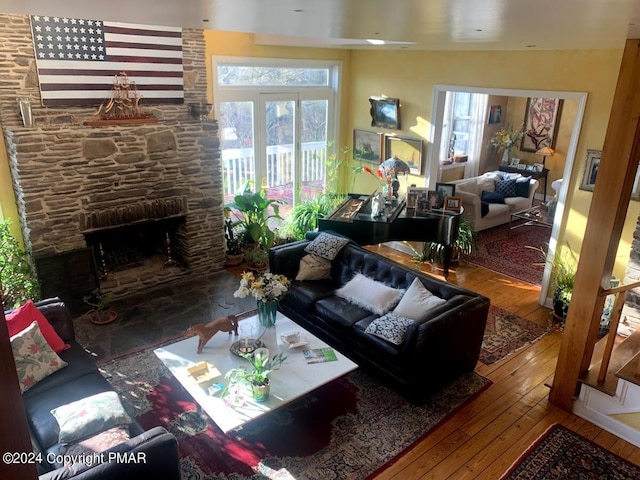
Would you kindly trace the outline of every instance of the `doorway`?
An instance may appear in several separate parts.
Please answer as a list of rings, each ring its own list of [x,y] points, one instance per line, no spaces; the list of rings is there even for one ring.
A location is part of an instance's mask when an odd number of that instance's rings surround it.
[[[569,137],[564,168],[562,178],[570,180],[574,168],[576,151],[587,99],[587,93],[581,92],[569,92],[488,88],[468,86],[437,85],[434,87],[432,117],[431,122],[432,128],[430,142],[432,146],[441,146],[442,134],[442,126],[444,119],[447,92],[460,92],[479,93],[507,97],[515,97],[525,100],[532,97],[555,98],[565,100],[572,100],[576,102],[575,120]],[[559,189],[557,205],[548,250],[548,259],[552,260],[557,248],[557,242],[564,219],[564,214],[569,182],[564,180]],[[427,158],[427,168],[425,182],[426,186],[434,186],[438,180],[440,167],[439,148],[431,148]],[[551,274],[551,261],[547,261],[544,271],[539,300],[540,305],[551,305],[548,297]]]

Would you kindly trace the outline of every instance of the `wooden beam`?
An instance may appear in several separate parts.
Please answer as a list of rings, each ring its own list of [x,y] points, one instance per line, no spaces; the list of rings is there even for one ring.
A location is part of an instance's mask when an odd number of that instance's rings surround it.
[[[29,435],[25,409],[19,385],[7,327],[5,319],[4,312],[0,309],[0,392],[2,392],[2,400],[0,404],[0,450],[1,454],[22,452],[29,453],[33,451]],[[0,464],[0,470],[3,478],[38,479],[36,464],[18,460],[11,463],[4,462],[4,456]]]
[[[577,390],[579,376],[588,369],[596,341],[599,324],[605,298],[599,294],[602,288],[608,288],[636,172],[640,153],[639,121],[640,117],[640,40],[628,40],[625,46],[598,173],[578,265],[572,297],[561,345],[552,387],[549,398],[552,403],[566,410],[571,410]]]

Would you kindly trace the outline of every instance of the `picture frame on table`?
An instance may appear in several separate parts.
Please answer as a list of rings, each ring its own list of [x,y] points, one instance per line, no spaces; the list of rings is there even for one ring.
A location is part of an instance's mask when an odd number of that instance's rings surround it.
[[[354,160],[359,160],[365,162],[371,163],[376,165],[380,164],[384,156],[384,135],[381,133],[357,129],[354,129],[353,134],[353,156]]]
[[[420,187],[408,187],[406,195],[406,209],[417,209],[419,199],[421,198],[426,201],[427,197],[428,189]]]
[[[443,208],[444,204],[444,200],[447,196],[451,197],[455,196],[455,189],[456,185],[448,183],[436,183],[436,190],[439,196],[438,207],[439,209]]]
[[[581,183],[579,189],[593,192],[599,168],[602,152],[599,150],[587,149],[585,167]]]
[[[433,190],[435,191],[428,191],[427,197],[430,209],[432,210],[437,209],[441,209],[443,205],[444,201],[444,197],[441,197],[441,196],[440,192]]]
[[[416,204],[415,211],[417,213],[422,213],[431,212],[432,208],[429,198],[430,191],[426,188],[416,188],[415,190],[417,194]]]
[[[462,208],[462,201],[461,197],[449,196],[445,197],[444,204],[444,210],[447,211],[460,212]]]
[[[422,175],[423,169],[422,163],[423,155],[423,140],[420,138],[404,137],[391,134],[385,134],[384,159],[395,157],[405,162],[410,167],[410,174],[415,175]]]
[[[529,97],[527,102],[523,127],[524,133],[521,142],[520,150],[527,152],[535,152],[544,147],[555,148],[555,145],[558,133],[558,127],[563,103],[562,99],[553,98]]]
[[[535,167],[537,172],[542,172],[544,169],[544,164],[538,163],[534,163],[534,167]]]
[[[526,170],[527,165],[525,164],[518,164],[517,167],[518,170]]]
[[[517,168],[520,162],[520,159],[518,158],[512,158],[509,165],[510,167]]]
[[[526,171],[536,172],[538,171],[536,166],[534,165],[526,165]]]

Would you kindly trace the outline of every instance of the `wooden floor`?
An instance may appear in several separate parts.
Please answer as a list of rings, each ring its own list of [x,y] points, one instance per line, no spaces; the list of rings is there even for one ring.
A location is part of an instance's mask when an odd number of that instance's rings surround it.
[[[549,387],[552,380],[560,344],[561,333],[556,327],[532,345],[490,366],[478,363],[477,372],[494,382],[490,387],[433,431],[420,443],[406,454],[396,463],[376,477],[377,480],[443,479],[498,479],[523,452],[552,424],[560,423],[635,464],[640,465],[640,449],[578,417],[548,403]],[[550,310],[538,305],[539,288],[470,264],[454,266],[448,281],[488,296],[495,305],[547,326],[551,315]],[[442,278],[442,271],[428,264],[414,264],[409,256],[383,246],[370,247],[385,256]]]

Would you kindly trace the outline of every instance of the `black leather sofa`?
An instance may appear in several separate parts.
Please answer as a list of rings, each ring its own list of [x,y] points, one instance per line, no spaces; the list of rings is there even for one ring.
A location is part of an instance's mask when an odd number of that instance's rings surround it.
[[[490,302],[486,297],[411,269],[350,242],[336,256],[331,265],[331,280],[294,281],[279,305],[281,312],[365,368],[389,381],[391,385],[414,401],[450,382],[464,372],[474,370],[480,353]],[[335,290],[350,280],[357,272],[395,288],[407,289],[416,277],[436,296],[443,298],[446,302],[430,311],[426,319],[408,330],[402,343],[398,346],[365,332],[368,325],[378,316],[333,294]],[[292,279],[296,277],[300,260],[306,254],[304,250],[311,237],[308,233],[308,239],[275,247],[270,250],[270,272],[283,274]]]
[[[115,460],[91,465],[76,463],[68,469],[54,460],[63,459],[58,441],[59,427],[50,411],[55,408],[102,392],[114,390],[99,372],[91,356],[76,342],[72,319],[67,308],[59,298],[52,298],[35,303],[61,337],[71,347],[59,355],[68,365],[37,383],[23,394],[34,452],[42,454],[43,461],[38,464],[41,480],[75,479],[79,480],[141,478],[180,479],[177,439],[161,426],[145,431],[135,420],[129,426],[130,440],[107,450],[105,459],[110,452],[127,453],[126,458],[136,458],[142,460],[137,462],[123,461],[112,455]],[[53,464],[46,460],[53,459]]]

